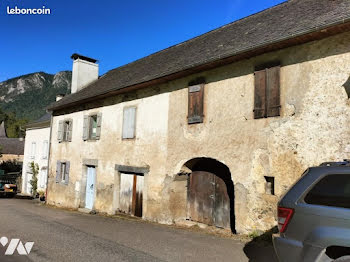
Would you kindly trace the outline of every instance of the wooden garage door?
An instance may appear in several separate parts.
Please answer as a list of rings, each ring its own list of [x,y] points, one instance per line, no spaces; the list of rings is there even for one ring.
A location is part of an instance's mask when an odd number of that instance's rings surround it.
[[[219,177],[212,173],[203,171],[195,171],[190,175],[189,190],[189,199],[188,208],[189,218],[194,221],[224,228],[230,228],[230,201],[225,182]]]

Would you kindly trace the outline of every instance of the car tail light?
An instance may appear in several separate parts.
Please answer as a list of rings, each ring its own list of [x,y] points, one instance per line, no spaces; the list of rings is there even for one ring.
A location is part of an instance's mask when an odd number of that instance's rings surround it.
[[[280,232],[280,233],[284,233],[293,215],[294,211],[294,209],[281,207],[278,207],[278,228]]]

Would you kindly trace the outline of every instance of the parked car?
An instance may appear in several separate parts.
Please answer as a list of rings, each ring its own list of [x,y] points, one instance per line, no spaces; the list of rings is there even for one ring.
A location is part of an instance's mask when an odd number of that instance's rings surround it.
[[[0,172],[0,196],[10,197],[14,197],[17,193],[17,186],[16,181],[17,183],[18,172],[5,174],[4,172]]]
[[[344,162],[330,162],[324,163],[317,167],[312,167],[305,171],[303,175],[290,189],[281,199],[278,204],[278,222],[279,234],[273,235],[273,242],[276,253],[280,262],[296,262],[300,261],[321,262],[335,261],[350,262],[350,160],[344,160]]]

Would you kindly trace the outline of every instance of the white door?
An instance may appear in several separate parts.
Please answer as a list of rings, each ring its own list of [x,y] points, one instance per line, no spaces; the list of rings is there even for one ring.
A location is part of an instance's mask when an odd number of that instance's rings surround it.
[[[85,207],[88,209],[92,209],[93,207],[94,201],[95,183],[96,172],[95,167],[87,167],[87,175],[86,190]]]

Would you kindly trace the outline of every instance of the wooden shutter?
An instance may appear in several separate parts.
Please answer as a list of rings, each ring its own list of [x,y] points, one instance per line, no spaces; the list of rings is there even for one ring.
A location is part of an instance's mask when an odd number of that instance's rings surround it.
[[[127,107],[129,108],[124,108],[123,117],[123,129],[122,138],[125,139],[130,139],[135,137],[135,133],[136,107]]]
[[[69,179],[70,167],[70,163],[71,162],[67,161],[64,163],[66,164],[65,175],[65,179],[64,183],[67,184],[69,183]]]
[[[58,133],[57,138],[59,142],[62,142],[63,140],[63,127],[64,121],[62,120],[60,120],[58,126]]]
[[[84,116],[83,127],[83,140],[87,140],[88,139],[89,125],[89,120],[88,116]]]
[[[201,84],[197,85],[189,86],[188,91],[189,91],[188,96],[188,123],[191,124],[198,123],[202,123],[203,121],[203,108],[204,88],[204,84]]]
[[[69,120],[68,133],[68,141],[71,142],[72,140],[72,135],[73,121],[72,119]]]
[[[280,66],[276,66],[278,67],[269,68],[267,71],[267,96],[266,100],[267,106],[267,114],[266,112],[267,117],[281,116],[280,115]]]
[[[260,71],[256,71],[255,74],[255,81],[254,102],[254,111],[253,109],[254,114],[254,118],[257,119],[262,118],[266,116],[266,70],[262,70]]]
[[[61,162],[59,161],[57,161],[56,168],[56,183],[60,182],[61,176]]]
[[[97,116],[97,122],[96,135],[96,139],[100,139],[101,133],[101,129],[102,117],[102,113],[98,113]]]

